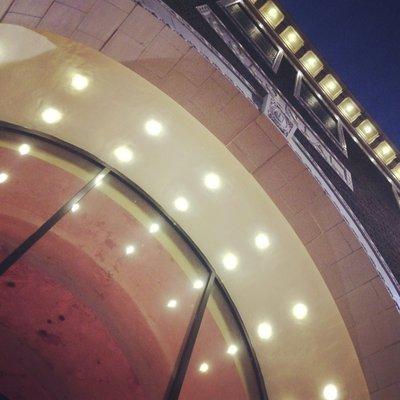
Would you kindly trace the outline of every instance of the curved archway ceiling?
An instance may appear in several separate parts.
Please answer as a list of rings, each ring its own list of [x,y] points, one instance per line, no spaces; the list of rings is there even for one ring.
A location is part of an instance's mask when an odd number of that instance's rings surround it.
[[[335,381],[345,398],[367,399],[368,392],[355,351],[340,315],[330,294],[308,253],[280,212],[248,173],[205,128],[165,94],[131,71],[98,53],[50,34],[38,34],[23,28],[9,25],[0,25],[0,41],[6,49],[18,47],[18,54],[27,54],[34,35],[37,39],[46,37],[54,47],[43,46],[43,51],[30,58],[0,59],[0,80],[3,94],[0,99],[0,119],[50,134],[89,152],[121,172],[139,185],[166,209],[169,214],[183,227],[212,263],[238,307],[255,349],[264,374],[271,400],[286,397],[318,399],[325,384]],[[298,303],[306,304],[308,311],[306,318],[299,320],[293,316],[293,307]],[[78,78],[77,87],[71,85],[73,77],[78,74],[88,80]],[[51,108],[47,117],[43,112]]]

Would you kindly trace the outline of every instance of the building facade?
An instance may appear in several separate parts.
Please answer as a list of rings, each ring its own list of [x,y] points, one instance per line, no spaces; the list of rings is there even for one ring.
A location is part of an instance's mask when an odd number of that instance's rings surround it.
[[[6,398],[271,399],[397,399],[400,394],[400,318],[399,314],[400,218],[400,154],[276,1],[208,1],[140,0],[37,1],[5,0],[0,2],[1,157],[0,162],[2,300],[0,306],[2,349],[0,391]]]

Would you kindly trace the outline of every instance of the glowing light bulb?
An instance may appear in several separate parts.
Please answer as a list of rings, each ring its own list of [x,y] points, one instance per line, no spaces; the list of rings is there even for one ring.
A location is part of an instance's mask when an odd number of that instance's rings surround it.
[[[259,337],[263,340],[267,340],[271,338],[272,336],[272,328],[270,324],[266,322],[265,322],[258,324],[257,332]]]
[[[308,310],[307,306],[301,303],[298,303],[293,307],[292,312],[295,318],[299,320],[303,320],[307,315],[308,314]]]
[[[264,233],[259,233],[255,238],[255,244],[258,249],[263,250],[269,247],[270,243],[268,236]]]
[[[238,258],[234,254],[229,252],[230,253],[225,254],[222,261],[224,266],[227,270],[235,270],[238,265]]]
[[[188,210],[189,206],[189,204],[186,198],[182,197],[179,197],[175,199],[174,204],[175,207],[178,211],[185,212]]]
[[[89,78],[81,74],[74,74],[72,77],[71,82],[71,86],[76,90],[80,91],[86,89],[89,84]]]
[[[77,212],[79,210],[80,206],[78,203],[76,203],[72,205],[71,210],[73,213]]]
[[[329,90],[334,91],[336,87],[336,84],[334,82],[330,81],[327,85],[328,89],[331,89]]]
[[[159,136],[162,131],[162,124],[159,122],[155,120],[150,120],[146,122],[145,127],[145,128],[147,132],[150,136]]]
[[[133,245],[130,245],[126,246],[125,250],[125,254],[128,255],[130,255],[134,253],[136,249],[135,248]]]
[[[309,63],[310,67],[313,67],[316,63],[317,62],[315,58],[309,58],[308,61],[308,65]]]
[[[205,362],[204,362],[200,364],[199,368],[199,372],[202,373],[207,373],[209,370],[209,364]]]
[[[18,149],[18,150],[21,155],[25,155],[29,153],[31,149],[30,145],[26,144],[21,144]]]
[[[368,125],[366,125],[364,129],[365,133],[369,134],[370,133],[372,132],[372,127]]]
[[[176,299],[172,299],[168,301],[167,306],[167,307],[172,309],[177,307],[178,302],[177,301]]]
[[[346,109],[346,111],[350,113],[351,112],[353,111],[354,107],[352,104],[347,104]]]
[[[325,400],[334,400],[338,399],[338,391],[337,387],[333,384],[329,384],[325,386],[323,390],[323,395]]]
[[[208,173],[204,178],[204,183],[207,188],[211,190],[215,190],[221,187],[221,182],[220,178],[217,174],[213,173]]]
[[[0,184],[6,182],[8,178],[8,174],[4,172],[1,172],[0,175]]]
[[[41,114],[43,121],[49,124],[54,124],[58,122],[62,119],[62,113],[58,110],[52,107],[50,107],[43,110],[43,112]]]
[[[274,8],[270,8],[268,11],[268,15],[272,18],[270,19],[275,19],[278,15],[278,13],[276,9]]]
[[[227,354],[231,355],[235,355],[238,351],[238,347],[236,345],[232,344],[228,347],[227,352]]]
[[[193,288],[198,290],[199,289],[200,289],[204,287],[204,282],[201,280],[200,279],[196,280],[193,284]]]
[[[114,150],[114,154],[120,162],[128,162],[132,160],[133,158],[133,152],[126,146],[120,146]]]
[[[160,228],[159,224],[157,223],[152,223],[149,228],[149,232],[153,234],[158,232]]]

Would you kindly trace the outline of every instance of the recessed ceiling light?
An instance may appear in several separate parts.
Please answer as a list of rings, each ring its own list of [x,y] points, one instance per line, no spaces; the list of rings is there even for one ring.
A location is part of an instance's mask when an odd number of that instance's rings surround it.
[[[200,364],[199,368],[199,372],[202,373],[207,373],[209,370],[209,364],[205,362],[204,362]]]
[[[198,279],[194,281],[193,286],[194,289],[200,289],[204,287],[204,282],[202,280]]]
[[[6,182],[8,178],[8,174],[4,172],[1,172],[0,175],[0,184]]]
[[[83,90],[88,87],[89,81],[88,77],[78,73],[73,75],[71,81],[71,85],[74,89],[79,91]]]
[[[211,190],[215,190],[221,187],[221,181],[219,176],[215,173],[209,173],[205,175],[204,179],[204,183],[207,188]]]
[[[335,384],[329,384],[325,386],[323,390],[323,395],[325,400],[334,400],[338,399],[338,390]]]
[[[300,302],[293,307],[292,312],[295,318],[299,320],[302,320],[307,316],[308,312],[308,307]]]
[[[228,347],[227,352],[227,354],[231,355],[235,355],[238,351],[238,347],[236,345],[232,344]]]
[[[153,234],[158,232],[160,228],[159,224],[157,223],[152,223],[149,228],[149,232]]]
[[[168,301],[167,306],[169,308],[176,308],[178,303],[176,299],[172,299]]]
[[[126,246],[125,251],[126,255],[130,255],[134,253],[136,249],[135,250],[135,246],[131,245],[127,245],[129,246]]]
[[[228,270],[233,270],[237,267],[238,263],[238,258],[234,254],[229,252],[224,255],[222,260],[224,267]]]
[[[162,125],[161,123],[157,121],[152,119],[152,120],[147,121],[145,125],[145,128],[148,134],[152,136],[159,136],[162,131]]]
[[[339,83],[332,74],[327,74],[319,83],[319,84],[328,97],[332,100],[336,99],[342,92],[343,90]]]
[[[188,210],[189,206],[189,204],[186,198],[182,197],[179,197],[175,199],[174,204],[175,208],[179,211],[180,211],[184,212]]]
[[[349,97],[346,97],[338,106],[339,110],[349,122],[352,122],[356,120],[361,113],[360,109],[353,100]]]
[[[120,146],[114,150],[114,154],[120,162],[128,162],[132,160],[133,158],[133,153],[131,149],[129,147],[125,146]]]
[[[30,145],[26,144],[21,144],[18,149],[18,150],[21,155],[25,155],[29,153],[31,149]]]
[[[78,211],[80,207],[81,206],[77,203],[74,203],[71,208],[71,211],[74,213]]]
[[[60,121],[62,117],[62,113],[58,110],[52,107],[49,107],[42,111],[41,116],[44,122],[49,123],[47,124],[52,124],[56,123]]]
[[[255,244],[258,249],[263,250],[269,247],[270,243],[268,236],[264,233],[259,233],[255,238]]]
[[[284,19],[284,15],[283,14],[277,6],[270,0],[260,8],[260,11],[267,21],[272,27],[272,28],[276,28],[282,21]]]
[[[280,36],[287,47],[294,53],[295,53],[304,45],[304,41],[300,36],[296,30],[291,26],[289,26],[282,32],[281,32]]]
[[[261,339],[266,340],[270,339],[272,335],[272,328],[270,324],[266,322],[263,322],[258,325],[257,331],[258,335]]]

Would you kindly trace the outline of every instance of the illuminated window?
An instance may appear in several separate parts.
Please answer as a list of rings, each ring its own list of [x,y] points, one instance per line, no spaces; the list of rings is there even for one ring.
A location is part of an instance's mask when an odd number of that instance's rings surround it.
[[[261,55],[273,68],[275,71],[276,64],[280,60],[278,47],[272,41],[260,25],[260,24],[249,11],[245,5],[241,3],[237,3],[226,6],[226,9],[240,29],[251,41],[254,44]]]
[[[350,122],[351,122],[355,121],[357,117],[361,114],[361,110],[351,98],[348,97],[342,101],[339,105],[338,107],[343,116]]]
[[[263,16],[270,26],[275,29],[283,20],[284,16],[280,9],[275,5],[273,1],[270,0],[260,8],[260,11]]]
[[[358,133],[362,138],[363,140],[369,144],[371,144],[379,135],[378,131],[377,130],[373,124],[368,120],[364,120],[356,129]]]
[[[304,45],[304,41],[297,32],[292,26],[288,26],[280,35],[280,36],[287,47],[294,53],[295,53]]]
[[[329,136],[339,147],[345,154],[346,151],[346,145],[343,132],[342,124],[335,115],[328,107],[323,100],[309,84],[299,75],[296,85],[295,92],[295,96],[309,113],[313,116],[320,125]]]
[[[332,100],[336,99],[342,92],[342,88],[336,79],[330,74],[327,74],[319,83],[319,84],[327,96]]]
[[[305,53],[300,59],[300,61],[309,74],[313,77],[314,77],[323,69],[323,65],[319,58],[315,55],[315,53],[310,50]]]
[[[374,150],[375,153],[383,163],[388,164],[389,164],[395,159],[396,155],[394,150],[387,141],[382,141]]]

